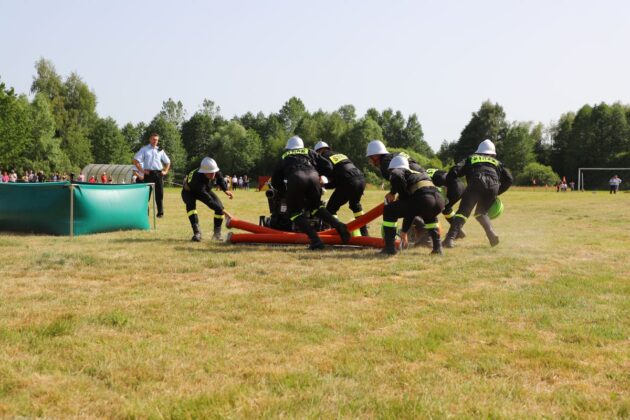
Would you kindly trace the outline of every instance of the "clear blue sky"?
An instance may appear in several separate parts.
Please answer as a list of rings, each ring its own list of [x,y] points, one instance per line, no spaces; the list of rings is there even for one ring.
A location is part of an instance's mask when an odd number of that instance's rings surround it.
[[[291,95],[301,98],[309,110],[332,111],[345,104],[354,104],[360,116],[371,106],[380,110],[390,107],[407,115],[417,113],[429,144],[436,150],[443,139],[456,140],[472,114],[486,98],[503,106],[510,121],[540,121],[546,124],[586,103],[615,102],[630,103],[630,1],[582,0],[372,1],[283,1],[279,0],[237,1],[68,1],[0,0],[0,78],[21,93],[27,93],[33,78],[35,61],[41,57],[51,60],[63,77],[75,70],[97,94],[99,115],[113,117],[121,126],[128,122],[148,121],[160,110],[162,101],[170,97],[182,101],[191,116],[206,97],[217,102],[226,118],[250,111],[276,112]]]

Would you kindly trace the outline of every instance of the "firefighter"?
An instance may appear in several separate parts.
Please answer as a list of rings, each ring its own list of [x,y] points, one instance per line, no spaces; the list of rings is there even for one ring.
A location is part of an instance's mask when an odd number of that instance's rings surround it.
[[[371,165],[380,170],[381,175],[385,180],[389,180],[390,174],[389,169],[389,165],[391,161],[395,156],[400,155],[408,159],[410,169],[419,172],[424,172],[424,169],[414,160],[407,154],[403,152],[399,153],[389,153],[382,141],[378,140],[373,140],[368,143],[367,148],[366,155]],[[423,232],[425,228],[421,218],[416,218],[413,223],[416,228],[421,232]],[[392,201],[394,195],[390,189],[389,198]]]
[[[513,182],[513,178],[509,170],[502,165],[500,161],[496,159],[496,153],[495,146],[491,140],[487,139],[480,143],[475,153],[460,162],[450,170],[447,176],[447,183],[464,175],[467,180],[467,186],[462,196],[458,211],[453,217],[450,228],[442,245],[448,248],[453,247],[461,229],[476,206],[475,217],[483,228],[492,247],[499,245],[499,237],[494,231],[489,217],[487,213],[490,208],[495,202],[498,196],[507,190]]]
[[[212,239],[217,240],[221,240],[221,229],[225,212],[222,202],[212,190],[212,185],[213,181],[217,184],[222,191],[231,199],[233,198],[233,193],[227,190],[227,185],[223,177],[215,160],[209,157],[205,157],[202,161],[199,168],[193,170],[184,178],[183,187],[181,194],[183,200],[186,205],[186,209],[192,228],[194,234],[191,240],[197,242],[201,241],[201,232],[199,224],[198,213],[196,209],[196,201],[199,200],[215,212],[214,219],[214,231]]]
[[[403,224],[401,234],[401,246],[406,247],[408,243],[407,234],[415,218],[419,217],[423,223],[432,240],[432,249],[431,254],[442,255],[442,248],[439,231],[438,216],[444,209],[445,204],[441,194],[425,172],[421,172],[410,169],[409,161],[406,157],[398,155],[392,158],[389,165],[391,189],[385,198],[387,202],[383,212],[383,227],[385,243],[384,254],[396,255],[395,242],[397,218],[403,218]]]
[[[366,183],[363,173],[354,165],[346,155],[332,151],[327,143],[320,141],[314,147],[315,152],[330,162],[332,166],[332,170],[328,171],[324,169],[322,175],[328,178],[328,182],[324,184],[324,188],[335,189],[327,203],[326,209],[335,217],[341,206],[347,203],[355,218],[363,215],[363,209],[360,201],[365,189]],[[362,236],[368,236],[367,226],[362,226],[360,230]]]
[[[300,230],[308,235],[311,243],[309,248],[312,250],[323,249],[324,245],[316,231],[310,224],[304,213],[305,208],[312,216],[317,216],[335,228],[339,234],[344,244],[350,240],[350,235],[345,225],[332,216],[330,212],[322,205],[321,198],[320,172],[332,172],[332,163],[306,147],[301,138],[296,135],[287,140],[285,150],[272,176],[272,186],[277,190],[284,193],[287,199],[287,208],[291,220]]]

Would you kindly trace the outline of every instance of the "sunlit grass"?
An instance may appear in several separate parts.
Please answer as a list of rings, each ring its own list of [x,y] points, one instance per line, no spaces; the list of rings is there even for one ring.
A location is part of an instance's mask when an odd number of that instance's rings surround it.
[[[441,258],[430,258],[428,249],[413,249],[385,260],[372,249],[328,249],[314,254],[301,246],[230,245],[208,241],[190,243],[191,231],[178,190],[167,190],[165,218],[158,220],[158,231],[119,232],[69,238],[1,233],[0,242],[0,416],[85,417],[416,417],[421,416],[508,417],[629,417],[630,413],[630,234],[630,194],[534,192],[516,189],[505,194],[506,213],[495,222],[502,244],[491,249],[475,221],[465,225],[469,236]],[[235,200],[223,200],[228,209],[240,218],[255,222],[268,211],[263,193],[237,191]],[[212,213],[204,208],[199,210],[206,239],[211,235]],[[370,190],[363,202],[368,209],[382,201],[383,192]],[[380,232],[380,221],[369,226],[373,234]],[[341,219],[351,217],[346,208]]]

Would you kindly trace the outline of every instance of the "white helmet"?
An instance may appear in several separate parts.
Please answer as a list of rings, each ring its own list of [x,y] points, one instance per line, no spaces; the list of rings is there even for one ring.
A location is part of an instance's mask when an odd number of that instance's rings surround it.
[[[304,144],[302,139],[298,136],[294,136],[290,138],[289,138],[286,144],[285,150],[290,150],[304,148]]]
[[[219,171],[219,168],[215,160],[209,157],[205,157],[202,161],[198,172],[201,173],[215,173]]]
[[[314,149],[316,151],[317,151],[323,148],[330,148],[330,146],[325,142],[320,140],[319,142],[315,144]]]
[[[491,140],[487,139],[480,143],[475,153],[492,155],[496,155],[496,153],[495,146]]]
[[[368,143],[367,148],[366,157],[369,157],[375,155],[387,154],[388,152],[385,146],[382,141],[378,140],[373,140]]]
[[[403,156],[399,155],[397,155],[392,158],[388,167],[389,170],[394,169],[405,169],[409,170],[409,162],[407,158]]]

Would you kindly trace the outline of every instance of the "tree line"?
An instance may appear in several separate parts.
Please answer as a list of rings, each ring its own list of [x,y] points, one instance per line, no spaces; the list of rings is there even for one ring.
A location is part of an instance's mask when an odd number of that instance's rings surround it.
[[[513,172],[520,184],[529,184],[533,178],[542,183],[555,183],[560,175],[576,174],[578,166],[630,166],[630,106],[619,104],[584,105],[577,113],[568,112],[547,127],[540,123],[507,121],[505,112],[499,104],[485,101],[473,115],[457,140],[443,142],[436,154],[425,140],[422,126],[416,114],[406,116],[390,108],[381,111],[371,108],[359,117],[353,105],[344,105],[332,112],[320,110],[311,113],[299,98],[292,97],[275,113],[250,112],[230,118],[222,117],[220,107],[208,99],[189,117],[182,103],[170,98],[163,102],[161,111],[149,122],[128,123],[120,127],[114,119],[100,117],[96,111],[96,95],[77,73],[64,78],[57,73],[52,62],[42,58],[36,62],[30,101],[27,95],[20,95],[0,81],[0,168],[33,169],[48,172],[77,172],[88,163],[130,164],[134,152],[147,143],[150,133],[157,132],[178,176],[197,166],[203,157],[209,155],[215,157],[225,173],[260,175],[271,174],[288,137],[299,134],[310,147],[321,138],[338,151],[344,153],[366,172],[369,181],[377,182],[378,177],[369,166],[364,156],[366,145],[371,139],[382,139],[390,148],[407,150],[424,166],[446,168],[471,153],[483,139],[489,138],[495,142],[499,157]]]

